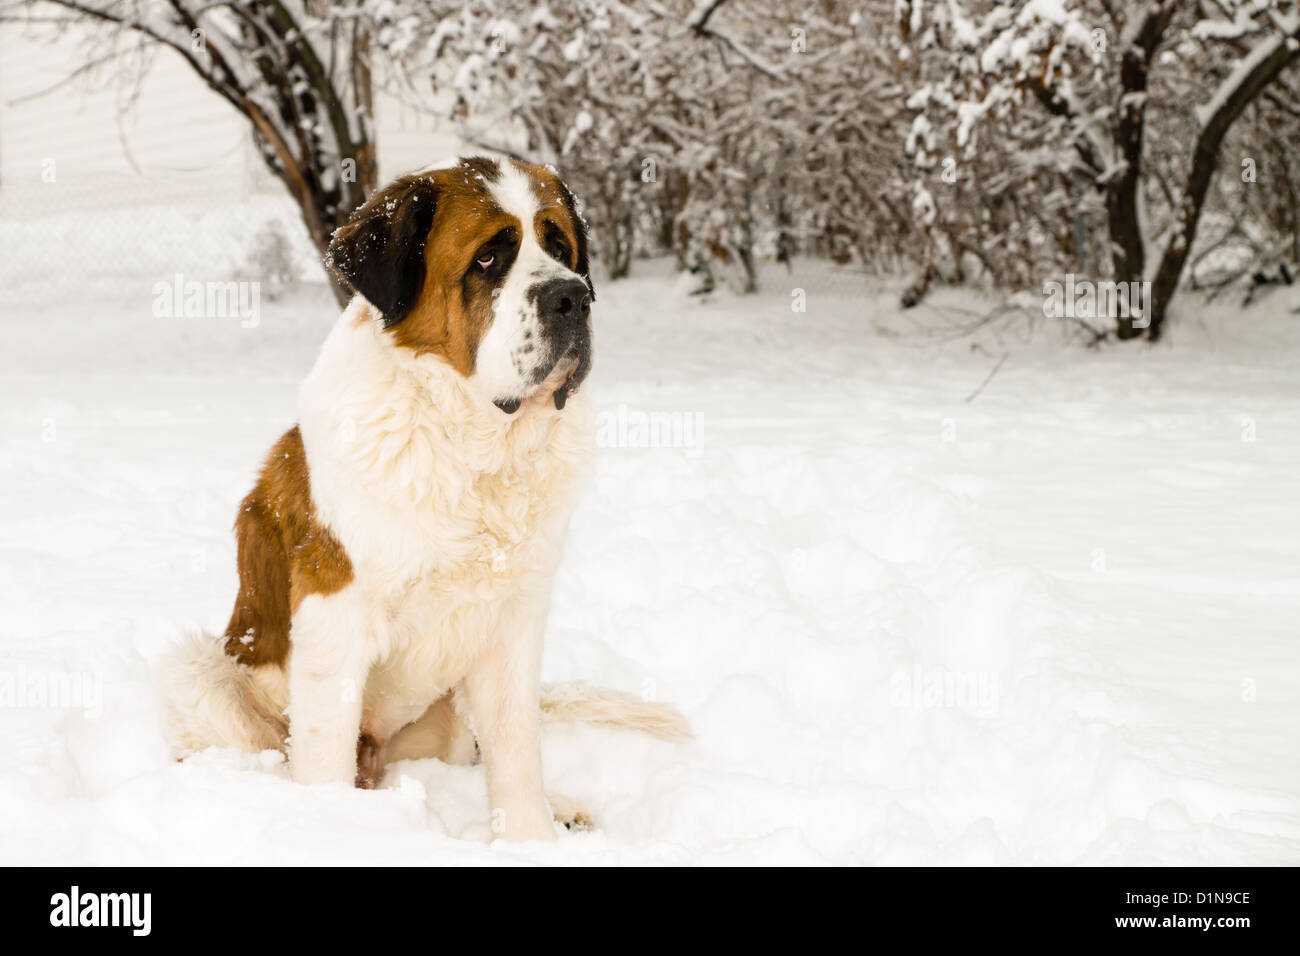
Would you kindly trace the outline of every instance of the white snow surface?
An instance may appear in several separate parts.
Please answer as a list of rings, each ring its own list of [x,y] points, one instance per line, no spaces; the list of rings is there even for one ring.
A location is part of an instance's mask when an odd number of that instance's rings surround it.
[[[580,679],[677,702],[698,734],[682,746],[592,727],[548,725],[543,739],[547,789],[588,807],[599,827],[543,846],[491,844],[483,769],[416,760],[391,767],[379,791],[293,785],[279,755],[210,751],[178,764],[168,757],[159,731],[148,663],[187,630],[223,628],[236,586],[231,519],[270,443],[294,421],[295,391],[338,311],[318,287],[263,306],[256,329],[232,319],[154,319],[149,282],[62,289],[17,285],[2,296],[4,469],[0,473],[0,862],[36,864],[1293,864],[1300,863],[1300,651],[1300,485],[1300,301],[1279,294],[1247,312],[1186,301],[1165,344],[1088,349],[1061,343],[1042,318],[1036,335],[925,343],[914,332],[925,310],[896,313],[897,288],[773,270],[758,297],[691,298],[660,263],[638,264],[639,278],[598,285],[596,364],[588,388],[607,416],[596,478],[574,519],[550,620],[543,672],[548,682]],[[638,415],[677,414],[679,447],[639,448]],[[39,702],[33,692],[84,675],[88,696]],[[938,291],[935,306],[982,308],[970,295]],[[966,402],[1002,354],[1009,358],[973,401]],[[806,288],[807,312],[791,312],[793,286]]]

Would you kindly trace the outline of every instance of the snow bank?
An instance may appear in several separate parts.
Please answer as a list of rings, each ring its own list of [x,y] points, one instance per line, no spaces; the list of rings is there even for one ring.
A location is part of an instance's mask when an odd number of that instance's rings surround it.
[[[544,666],[546,680],[583,679],[680,703],[699,737],[683,747],[587,727],[549,726],[544,743],[548,789],[589,807],[600,826],[547,847],[490,846],[483,771],[419,760],[393,766],[379,791],[293,786],[278,755],[208,752],[180,765],[169,761],[158,731],[147,663],[188,628],[223,626],[235,585],[231,518],[268,444],[293,421],[294,391],[335,313],[321,289],[264,308],[255,330],[231,320],[153,319],[148,283],[50,303],[35,290],[5,296],[3,525],[0,529],[0,863],[115,863],[1295,863],[1300,861],[1300,772],[1294,737],[1300,706],[1297,473],[1300,469],[1300,324],[1281,298],[1247,314],[1188,312],[1163,346],[1087,351],[1046,342],[922,345],[907,332],[923,310],[895,314],[896,293],[806,269],[768,273],[763,296],[699,301],[648,267],[646,277],[601,286],[593,393],[606,414],[599,473],[576,518],[555,597]],[[1012,355],[973,403],[965,401],[1004,351]],[[790,312],[793,287],[807,291],[807,313]],[[944,308],[979,304],[935,293]]]

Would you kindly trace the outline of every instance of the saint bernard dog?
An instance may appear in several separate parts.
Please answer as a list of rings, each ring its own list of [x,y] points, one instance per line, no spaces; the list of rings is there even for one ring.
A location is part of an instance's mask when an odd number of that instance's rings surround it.
[[[356,295],[333,327],[299,393],[299,423],[276,442],[235,520],[240,588],[223,638],[200,635],[181,644],[158,668],[167,734],[178,757],[212,746],[286,751],[292,779],[303,784],[344,783],[373,788],[390,761],[419,757],[485,763],[493,831],[508,840],[554,839],[556,817],[572,816],[544,794],[540,747],[541,720],[585,720],[680,739],[691,735],[684,718],[672,707],[576,684],[545,688],[539,681],[543,633],[562,540],[594,450],[594,415],[581,387],[591,365],[591,286],[585,225],[568,187],[548,168],[476,156],[402,177],[369,199],[332,238],[326,263]]]

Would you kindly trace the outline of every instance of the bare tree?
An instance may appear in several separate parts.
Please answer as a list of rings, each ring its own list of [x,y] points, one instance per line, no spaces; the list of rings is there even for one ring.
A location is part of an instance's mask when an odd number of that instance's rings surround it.
[[[1119,315],[1116,333],[1122,339],[1158,339],[1183,275],[1232,124],[1300,58],[1300,11],[1293,0],[1145,0],[1130,5],[1089,0],[1070,6],[953,0],[938,33],[951,37],[953,51],[966,50],[968,69],[951,73],[975,78],[976,93],[926,97],[941,108],[929,114],[933,123],[969,136],[972,128],[999,123],[997,133],[1012,131],[1012,150],[1027,158],[1028,166],[1057,171],[1063,188],[1086,182],[1103,199],[1111,269],[1116,280],[1151,282],[1149,315]],[[1039,105],[1073,155],[1064,156],[1041,136],[1048,129],[1041,121],[1023,129],[1024,139],[1008,120],[1027,102]],[[994,149],[1006,149],[1007,136],[996,137]],[[1153,152],[1153,130],[1160,148]]]
[[[360,5],[311,0],[16,0],[0,4],[0,18],[13,21],[35,21],[101,29],[106,52],[99,60],[106,62],[137,47],[140,40],[173,51],[217,94],[247,120],[264,162],[295,200],[311,240],[323,255],[332,233],[377,185],[371,68],[372,23]],[[340,302],[346,301],[346,291],[333,285]]]

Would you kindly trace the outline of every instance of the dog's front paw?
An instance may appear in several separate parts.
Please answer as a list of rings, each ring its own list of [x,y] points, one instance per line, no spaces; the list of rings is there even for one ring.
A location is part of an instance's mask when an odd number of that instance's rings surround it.
[[[594,819],[589,811],[563,796],[549,794],[548,799],[555,822],[563,826],[566,830],[582,832],[593,830],[595,826]]]

